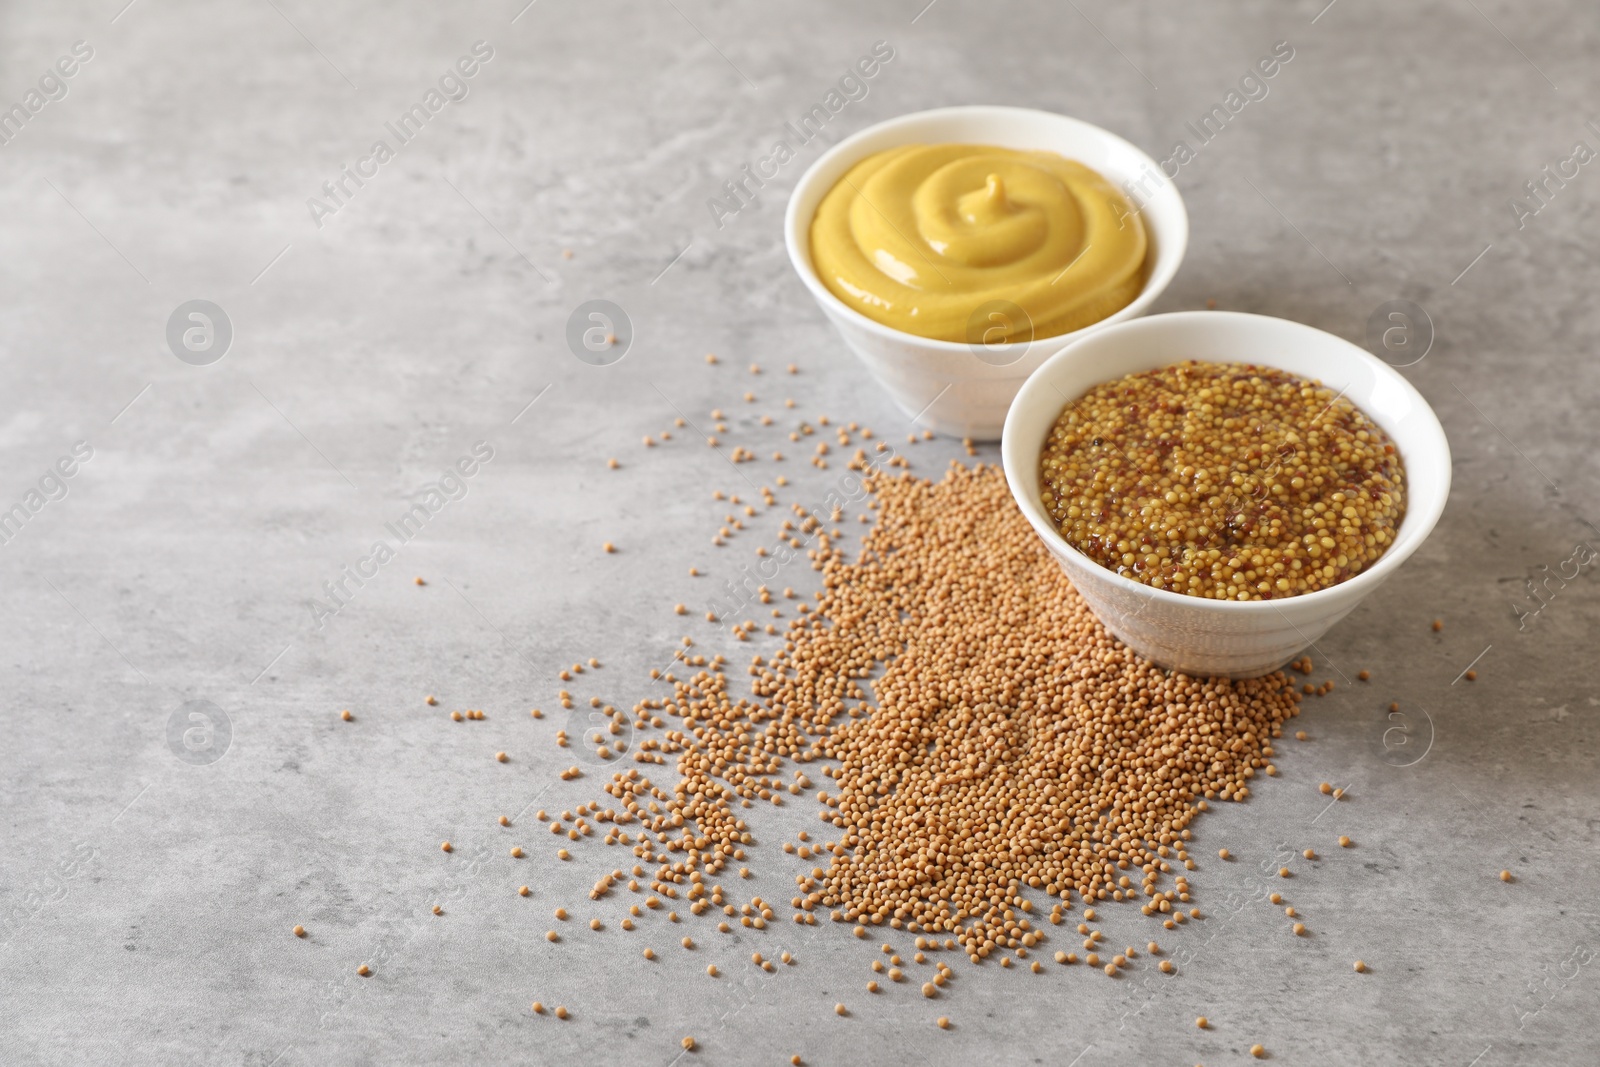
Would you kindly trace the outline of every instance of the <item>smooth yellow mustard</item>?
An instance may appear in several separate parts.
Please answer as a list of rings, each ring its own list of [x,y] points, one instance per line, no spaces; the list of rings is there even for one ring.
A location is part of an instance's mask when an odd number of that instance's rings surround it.
[[[873,320],[908,333],[939,340],[991,343],[1061,335],[1104,319],[1132,302],[1143,287],[1148,243],[1142,219],[1118,187],[1093,169],[1052,153],[969,144],[903,145],[871,156],[851,168],[820,202],[810,230],[812,260],[820,279],[840,300]],[[989,313],[997,301],[1020,308],[1026,315]]]

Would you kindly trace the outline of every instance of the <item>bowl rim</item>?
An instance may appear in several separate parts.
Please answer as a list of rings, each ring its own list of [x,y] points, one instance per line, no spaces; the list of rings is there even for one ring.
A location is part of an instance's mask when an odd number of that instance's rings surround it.
[[[1296,320],[1244,312],[1206,310],[1173,312],[1134,319],[1073,342],[1047,359],[1022,385],[1008,411],[1002,435],[1002,464],[1014,501],[1050,550],[1062,553],[1114,586],[1162,604],[1233,615],[1262,615],[1291,606],[1308,610],[1323,604],[1330,611],[1344,607],[1353,594],[1363,599],[1408,558],[1430,536],[1448,500],[1453,466],[1448,441],[1435,411],[1409,381],[1396,370],[1348,340]],[[1132,332],[1163,328],[1172,323],[1231,323],[1249,328],[1280,328],[1283,324],[1332,340],[1334,349],[1367,366],[1404,392],[1414,406],[1411,416],[1424,418],[1423,432],[1430,440],[1421,447],[1436,454],[1444,479],[1435,504],[1424,514],[1410,508],[1410,467],[1407,463],[1407,511],[1393,544],[1376,562],[1356,575],[1335,585],[1290,597],[1256,601],[1214,600],[1153,587],[1115,573],[1068,543],[1044,515],[1041,504],[1025,498],[1019,487],[1021,443],[1017,439],[1023,397],[1041,388],[1052,370],[1076,358],[1082,345],[1109,343],[1111,330]],[[1272,360],[1260,359],[1249,362],[1272,367]],[[1034,463],[1038,457],[1029,455],[1024,461]],[[1362,406],[1367,418],[1377,419]]]
[[[1112,315],[1074,331],[1031,340],[1029,347],[1070,344],[1087,332],[1137,317],[1165,291],[1185,259],[1189,233],[1188,211],[1176,183],[1163,172],[1159,164],[1141,149],[1109,130],[1073,116],[1039,109],[1004,105],[969,104],[909,112],[862,128],[826,151],[802,172],[790,193],[783,218],[785,244],[792,267],[825,310],[886,341],[915,344],[937,352],[959,353],[972,351],[969,343],[928,338],[879,323],[839,300],[818,278],[807,247],[802,249],[801,232],[809,229],[809,218],[802,227],[798,218],[800,200],[817,183],[819,174],[841,157],[860,152],[860,144],[872,137],[900,127],[949,118],[999,116],[1027,117],[1071,125],[1126,152],[1163,179],[1162,192],[1171,192],[1176,212],[1169,231],[1157,232],[1157,261],[1167,259],[1166,249],[1171,248],[1170,261],[1161,271],[1152,269],[1135,299]]]

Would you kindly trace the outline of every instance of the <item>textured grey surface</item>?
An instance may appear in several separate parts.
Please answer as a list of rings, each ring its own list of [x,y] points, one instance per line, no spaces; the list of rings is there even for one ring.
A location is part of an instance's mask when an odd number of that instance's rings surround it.
[[[0,551],[6,679],[0,770],[0,1058],[9,1063],[673,1062],[685,1033],[701,1040],[692,1062],[1180,1064],[1241,1062],[1258,1040],[1282,1063],[1585,1064],[1600,1061],[1593,653],[1597,608],[1587,551],[1596,485],[1595,173],[1586,165],[1520,228],[1509,199],[1581,141],[1597,149],[1594,10],[1573,2],[1107,4],[802,4],[506,2],[434,5],[98,2],[3,5],[0,95],[9,104],[81,39],[95,54],[1,151],[0,507],[17,502],[80,440],[94,454]],[[1199,821],[1195,900],[1211,917],[1160,939],[1183,958],[1175,975],[969,967],[936,1004],[907,986],[866,994],[872,949],[831,925],[718,935],[703,921],[616,929],[626,893],[589,906],[595,866],[619,862],[593,839],[562,865],[528,812],[508,831],[494,817],[588,800],[600,780],[557,781],[574,754],[555,747],[557,670],[582,656],[605,662],[570,689],[630,706],[686,631],[715,648],[716,628],[671,613],[736,573],[787,512],[775,508],[722,550],[709,543],[727,508],[710,495],[790,475],[782,504],[818,502],[839,471],[768,460],[799,416],[860,420],[899,442],[906,426],[842,350],[786,264],[779,227],[786,189],[821,148],[807,145],[755,203],[717,228],[705,203],[880,39],[896,57],[827,127],[825,142],[905,111],[970,101],[1039,106],[1107,125],[1158,157],[1280,40],[1295,58],[1177,177],[1194,224],[1188,261],[1157,310],[1218,306],[1294,317],[1359,341],[1375,307],[1408,298],[1430,313],[1438,339],[1407,375],[1438,409],[1456,452],[1455,494],[1432,541],[1313,654],[1336,689],[1297,720],[1313,741],[1280,745],[1282,777]],[[480,38],[495,52],[454,102],[318,229],[306,204]],[[336,616],[317,622],[311,605],[476,440],[495,456]],[[562,339],[571,309],[599,297],[626,307],[638,338],[616,366],[584,366]],[[202,368],[174,359],[163,334],[174,307],[198,297],[223,306],[236,332],[226,357]],[[760,815],[751,891],[786,901],[799,861],[776,852],[779,833],[816,823],[809,800]],[[232,735],[186,764],[169,743],[169,721],[191,700],[225,712]],[[737,469],[686,431],[648,451],[640,439],[720,406],[730,415],[725,441],[763,456]],[[1131,907],[1104,907],[1111,942],[1143,944],[1149,925]],[[614,924],[545,942],[558,903]],[[1283,845],[1320,851],[1286,883],[1259,874]],[[1280,887],[1307,918],[1307,939],[1253,894]],[[932,474],[961,449],[942,441],[903,450]],[[798,962],[765,979],[747,958],[789,948]],[[1527,579],[1546,582],[1542,613],[1518,619]],[[573,1010],[566,1024],[528,1012],[532,998]],[[455,725],[445,712],[470,706],[489,718]],[[1350,790],[1328,811],[1319,780]]]

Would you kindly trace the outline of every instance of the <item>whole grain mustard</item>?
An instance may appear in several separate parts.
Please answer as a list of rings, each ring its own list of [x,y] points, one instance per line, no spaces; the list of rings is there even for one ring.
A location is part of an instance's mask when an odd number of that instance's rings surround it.
[[[1130,304],[1143,288],[1148,241],[1142,218],[1114,183],[1087,166],[1052,153],[969,144],[911,145],[881,151],[854,165],[821,200],[810,229],[811,258],[820,281],[842,302],[879,323],[926,338],[989,344],[1061,335],[1101,320]],[[985,315],[985,307],[999,302],[1024,312]]]
[[[1152,587],[1214,599],[1263,600],[1304,594],[1343,582],[1377,560],[1392,543],[1405,511],[1402,459],[1385,432],[1340,393],[1283,371],[1250,364],[1187,362],[1103,383],[1067,405],[1045,441],[1040,461],[1041,502],[1065,540],[1103,567]]]

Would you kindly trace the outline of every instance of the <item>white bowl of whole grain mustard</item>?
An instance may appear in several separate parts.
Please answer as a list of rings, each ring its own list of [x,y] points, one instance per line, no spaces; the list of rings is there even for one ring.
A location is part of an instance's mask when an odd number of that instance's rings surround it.
[[[1356,345],[1310,326],[1277,318],[1232,312],[1202,311],[1158,315],[1110,326],[1077,340],[1043,363],[1019,391],[1006,420],[1002,448],[1004,470],[1018,506],[1077,589],[1111,633],[1141,655],[1164,667],[1197,676],[1256,677],[1278,669],[1310,646],[1376,588],[1417,549],[1433,529],[1445,505],[1451,481],[1451,453],[1441,425],[1426,401],[1400,374]],[[1116,572],[1068,542],[1043,501],[1042,453],[1065,409],[1108,382],[1186,362],[1252,364],[1318,383],[1348,401],[1392,441],[1403,468],[1403,512],[1382,554],[1336,584],[1306,592],[1257,600],[1212,599],[1152,586]]]
[[[1177,272],[1188,242],[1188,220],[1180,195],[1155,161],[1122,138],[1084,121],[1053,113],[1014,107],[962,106],[909,114],[867,128],[830,149],[801,175],[789,200],[785,221],[786,248],[795,270],[847,344],[915,425],[951,435],[993,441],[1001,435],[1009,405],[1024,381],[1051,355],[1086,333],[1144,314]],[[1015,250],[1018,262],[1048,266],[1056,281],[1044,285],[1039,274],[1013,291],[991,287],[973,296],[971,312],[960,316],[954,340],[918,334],[863,314],[887,303],[854,288],[850,278],[821,278],[813,248],[813,226],[833,190],[847,187],[846,177],[877,154],[910,146],[987,146],[1001,152],[1051,153],[1104,179],[1109,185],[1070,210],[1084,219],[1082,232],[1045,250],[1026,243]],[[868,225],[880,222],[891,243],[916,241],[916,254],[887,258],[882,248],[874,250],[889,275],[917,274],[912,286],[935,289],[959,279],[967,264],[942,262],[938,249],[959,253],[967,231],[924,233],[941,229],[939,212],[918,214],[849,185],[869,203],[860,209]],[[1053,321],[1036,303],[1040,294],[1068,293],[1081,277],[1090,277],[1115,241],[1102,216],[1099,231],[1109,239],[1095,243],[1094,217],[1103,199],[1120,235],[1135,226],[1143,235],[1145,252],[1136,278],[1124,273],[1114,311],[1086,322],[1093,311]],[[953,199],[972,206],[965,219],[1019,206],[1031,210],[1025,198],[1040,187],[1037,182],[987,183],[982,171],[962,176],[959,167],[945,167],[927,187],[943,184]],[[899,290],[902,305],[915,294]],[[1035,316],[1013,301],[1035,306]]]

